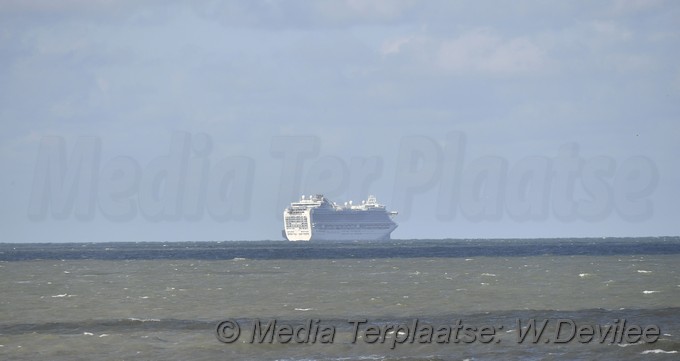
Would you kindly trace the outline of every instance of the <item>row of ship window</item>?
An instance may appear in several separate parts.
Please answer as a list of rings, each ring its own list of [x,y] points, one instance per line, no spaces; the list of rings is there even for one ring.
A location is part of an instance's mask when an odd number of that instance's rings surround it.
[[[369,229],[389,229],[391,226],[391,224],[385,223],[373,223],[371,224],[314,224],[312,227],[322,229],[350,229],[354,228]]]
[[[286,224],[286,228],[294,228],[307,229],[308,227],[307,217],[305,216],[289,216],[285,218]]]

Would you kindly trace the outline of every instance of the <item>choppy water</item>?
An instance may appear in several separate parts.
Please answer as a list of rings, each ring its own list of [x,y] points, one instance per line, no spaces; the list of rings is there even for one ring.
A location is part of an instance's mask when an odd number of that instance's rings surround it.
[[[0,244],[0,358],[15,360],[139,359],[150,360],[404,360],[611,359],[648,360],[677,359],[680,346],[680,237],[670,238],[547,240],[421,240],[355,243],[222,242],[216,243]],[[404,344],[391,349],[389,344],[350,343],[352,331],[348,319],[365,318],[373,325],[410,324],[415,319],[431,325],[453,324],[458,318],[466,324],[503,326],[492,343]],[[570,319],[579,324],[610,325],[620,319],[639,325],[658,325],[662,332],[655,343],[547,343],[517,342],[516,321]],[[253,344],[246,342],[254,319],[299,325],[312,318],[337,329],[333,344]],[[219,342],[214,333],[218,321],[231,318],[242,325],[242,337],[231,345]]]

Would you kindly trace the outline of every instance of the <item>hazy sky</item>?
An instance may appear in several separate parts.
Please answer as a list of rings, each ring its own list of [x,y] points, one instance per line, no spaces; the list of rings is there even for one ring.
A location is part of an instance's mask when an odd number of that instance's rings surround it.
[[[195,5],[163,1],[0,1],[0,242],[236,240],[281,239],[283,207],[303,194],[324,193],[339,203],[374,195],[390,209],[400,212],[393,238],[450,238],[680,235],[680,3],[674,1],[515,1],[512,7],[501,1],[205,1]]]

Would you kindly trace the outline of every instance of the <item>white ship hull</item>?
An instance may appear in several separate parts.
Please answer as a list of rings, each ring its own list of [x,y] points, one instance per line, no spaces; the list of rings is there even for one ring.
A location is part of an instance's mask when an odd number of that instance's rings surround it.
[[[371,230],[360,229],[330,230],[313,230],[310,232],[297,232],[293,231],[289,232],[285,232],[285,237],[290,241],[358,241],[381,240],[386,240],[390,239],[391,232],[398,227],[395,225],[385,230],[381,229]]]
[[[350,229],[341,231],[335,231],[317,230],[313,231],[312,238],[309,240],[316,241],[353,241],[386,240],[390,239],[391,232],[397,227],[395,226],[387,230],[361,230],[357,229],[353,230]]]
[[[290,241],[351,241],[384,240],[389,239],[392,232],[397,228],[397,224],[393,222],[391,218],[396,215],[396,212],[387,212],[384,207],[376,202],[374,197],[369,197],[368,201],[359,206],[349,206],[341,207],[331,203],[322,196],[318,195],[308,199],[302,198],[300,202],[293,203],[284,212],[284,225],[283,236]]]

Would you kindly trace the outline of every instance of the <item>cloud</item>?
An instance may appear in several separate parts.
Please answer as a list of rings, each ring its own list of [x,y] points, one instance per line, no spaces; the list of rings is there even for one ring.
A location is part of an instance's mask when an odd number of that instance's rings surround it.
[[[392,1],[388,0],[376,0],[372,1],[358,0],[345,0],[343,1],[327,1],[318,3],[319,13],[326,18],[339,20],[344,18],[346,20],[353,18],[368,21],[373,21],[380,22],[397,20],[408,15],[409,10],[413,8],[416,2],[411,0]]]
[[[479,73],[500,74],[516,74],[539,70],[544,62],[544,55],[537,45],[528,39],[523,37],[508,39],[503,39],[488,30],[478,30],[463,35],[455,39],[442,42],[438,49],[437,62],[442,69],[454,73],[463,73],[471,71]]]
[[[401,53],[402,47],[417,39],[413,36],[409,36],[407,37],[402,37],[386,41],[381,45],[380,53],[384,55],[396,54]]]
[[[5,12],[40,13],[70,12],[83,10],[88,11],[106,12],[111,10],[133,6],[138,1],[126,0],[117,1],[111,0],[63,0],[59,1],[43,0],[5,0],[0,3],[0,11]]]
[[[280,1],[264,0],[247,0],[245,1],[206,1],[192,4],[195,11],[203,18],[216,21],[225,26],[242,27],[252,27],[270,29],[294,29],[317,28],[349,27],[359,25],[366,25],[387,24],[408,19],[418,2],[411,0],[399,0],[395,1],[381,0],[366,1],[360,0],[350,0],[332,1],[326,0],[310,2],[303,0]]]
[[[488,75],[509,75],[540,71],[546,62],[546,54],[537,44],[527,37],[503,38],[490,29],[475,29],[452,38],[439,38],[419,36],[414,35],[386,40],[381,46],[379,51],[384,56],[399,56],[417,59],[418,65],[424,69],[435,69],[446,74],[459,75],[465,74]]]
[[[624,42],[632,39],[632,32],[620,25],[614,21],[606,21],[594,20],[589,26],[591,29],[591,33],[595,35],[599,38],[605,39],[612,42]]]
[[[668,2],[664,0],[616,0],[613,4],[613,10],[614,14],[622,15],[623,14],[633,14],[651,10],[658,9],[662,5]]]

